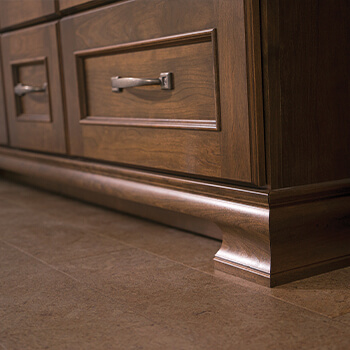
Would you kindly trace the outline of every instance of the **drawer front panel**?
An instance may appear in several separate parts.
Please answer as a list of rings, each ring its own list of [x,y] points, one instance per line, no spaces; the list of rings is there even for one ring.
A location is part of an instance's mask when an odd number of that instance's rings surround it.
[[[61,29],[69,131],[69,138],[71,154],[86,157],[161,170],[209,177],[252,182],[250,150],[250,138],[248,104],[244,6],[243,0],[144,0],[133,2],[122,2],[64,19],[60,23]],[[159,86],[144,86],[125,90],[121,93],[112,93],[110,78],[114,76],[145,78],[157,78],[161,72],[172,72],[174,79],[174,90],[161,90]]]
[[[59,0],[59,10],[62,11],[67,12],[72,10],[73,9],[79,9],[79,10],[100,5],[106,3],[116,1],[114,0]]]
[[[4,97],[3,84],[2,70],[1,53],[1,46],[0,47],[0,144],[7,144],[8,142],[7,132],[6,117],[5,101]],[[0,44],[1,45],[1,41]]]
[[[82,82],[80,90],[80,99],[83,114],[80,123],[99,125],[122,125],[152,127],[205,129],[219,130],[219,95],[217,91],[215,36],[215,31],[211,30],[187,35],[182,35],[124,45],[117,46],[108,50],[97,50],[92,53],[88,51],[76,53],[79,75],[78,80]],[[146,86],[124,89],[119,93],[113,92],[111,86],[111,76],[129,77],[156,78],[163,72],[171,72],[174,87],[170,90],[163,90],[158,86]]]
[[[54,15],[56,11],[55,0],[0,0],[0,20],[2,28],[10,27],[18,25],[22,23],[33,23],[46,17],[49,17]]]
[[[66,153],[64,129],[64,122],[58,52],[57,29],[57,23],[54,23],[3,35],[3,58],[6,95],[7,101],[10,138],[10,144],[15,147],[59,153]],[[39,91],[27,91],[34,88]]]

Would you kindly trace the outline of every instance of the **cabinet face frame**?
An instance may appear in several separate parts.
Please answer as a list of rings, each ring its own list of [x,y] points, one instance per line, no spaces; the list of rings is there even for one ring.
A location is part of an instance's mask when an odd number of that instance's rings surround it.
[[[19,148],[56,153],[66,153],[64,119],[59,52],[58,23],[54,22],[4,34],[2,38],[4,78],[5,83],[9,133],[11,146]],[[47,83],[46,92],[29,94],[22,97],[16,96],[14,89],[18,82],[19,71],[25,67],[33,68],[32,81],[25,81],[21,84],[37,86]],[[25,97],[30,103],[31,109],[24,114],[20,113],[21,105]],[[39,78],[35,74],[37,65],[42,67],[42,73]],[[37,109],[42,110],[44,106],[45,113],[37,113]],[[31,76],[27,74],[27,79],[31,80]],[[39,79],[35,84],[36,79]]]
[[[0,144],[5,144],[5,146],[8,142],[8,134],[7,125],[6,114],[5,99],[3,85],[2,63],[1,56],[1,37],[0,40]]]
[[[63,61],[66,89],[70,149],[72,155],[180,174],[263,185],[265,184],[263,136],[261,101],[256,95],[262,95],[259,74],[259,35],[253,36],[254,27],[259,25],[259,7],[250,1],[207,0],[203,1],[195,0],[174,2],[163,0],[166,6],[156,6],[154,1],[145,0],[137,3],[119,3],[64,19],[60,22],[61,26]],[[181,36],[210,29],[216,29],[218,55],[217,62],[220,91],[221,131],[153,129],[129,126],[107,126],[85,125],[80,122],[83,107],[78,97],[82,82],[76,78],[79,74],[76,62],[77,53],[140,42],[161,38]],[[193,21],[193,16],[177,17],[182,13],[199,13],[203,14]],[[144,21],[137,21],[144,13],[153,26]],[[138,23],[138,30],[131,31],[125,30],[125,25],[130,28]],[[254,57],[247,60],[247,55],[254,55]],[[136,133],[134,142],[131,135]],[[94,32],[89,31],[93,26]]]

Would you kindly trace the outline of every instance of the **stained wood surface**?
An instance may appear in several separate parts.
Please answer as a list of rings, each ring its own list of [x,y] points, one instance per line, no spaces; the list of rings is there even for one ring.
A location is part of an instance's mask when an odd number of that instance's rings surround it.
[[[59,10],[64,12],[66,13],[78,10],[81,10],[96,6],[97,6],[111,2],[119,1],[117,0],[58,0],[59,2]]]
[[[1,40],[0,43],[0,144],[8,144],[7,128],[6,113],[5,102],[3,86],[2,68],[1,51]]]
[[[150,48],[142,48],[137,44],[124,47],[119,53],[118,46],[107,55],[103,53],[99,55],[98,51],[91,57],[79,54],[81,61],[83,73],[79,78],[85,80],[81,87],[83,91],[81,98],[86,107],[82,122],[86,122],[86,116],[91,124],[130,125],[162,127],[189,128],[197,129],[201,128],[214,129],[220,129],[220,118],[219,101],[216,84],[217,80],[213,46],[215,42],[210,41],[211,37],[210,32],[206,42],[186,42],[186,37],[181,41],[174,43],[169,47],[157,47],[158,41],[153,42]],[[174,90],[161,90],[159,86],[150,86],[127,89],[120,93],[113,93],[111,87],[111,77],[119,76],[123,77],[158,78],[161,72],[169,72],[173,74]],[[164,39],[165,43],[170,40]]]
[[[262,27],[264,78],[267,154],[268,178],[272,188],[287,187],[336,180],[350,177],[350,120],[349,116],[350,104],[350,91],[349,87],[350,75],[349,65],[350,49],[349,31],[350,11],[350,3],[346,0],[330,1],[326,0],[296,1],[262,0]]]
[[[252,176],[252,167],[256,167],[257,159],[251,160],[251,152],[256,153],[251,147],[251,139],[247,89],[247,74],[245,28],[245,14],[244,1],[239,0],[231,1],[224,0],[152,1],[145,0],[138,2],[124,2],[61,20],[61,27],[66,88],[71,154],[75,155],[162,170],[216,178],[256,183],[259,176]],[[89,49],[95,49],[134,42],[190,33],[217,27],[218,62],[221,109],[221,132],[198,130],[174,130],[162,128],[145,128],[129,126],[114,126],[86,125],[79,123],[82,112],[78,94],[79,84],[76,80],[77,73],[74,52]],[[260,164],[265,163],[259,158]],[[159,64],[155,62],[155,69]]]
[[[20,97],[16,96],[16,114],[18,118],[30,120],[35,120],[50,121],[51,119],[49,92],[45,91],[46,92],[40,92],[33,94],[28,94]],[[15,78],[14,85],[21,83],[25,85],[40,87],[48,83],[46,60],[40,60],[24,64],[19,64],[14,67],[14,72]]]
[[[55,15],[56,9],[55,0],[0,0],[0,19],[2,28],[10,27],[24,23],[34,23],[39,20],[48,17]]]
[[[2,39],[3,49],[3,62],[10,140],[11,146],[28,149],[59,153],[65,153],[66,151],[61,85],[57,30],[57,22],[55,22],[3,35]],[[22,78],[26,80],[21,83],[40,85],[46,80],[47,75],[48,90],[44,93],[34,94],[19,98],[14,95],[14,86],[19,82],[15,79]],[[18,77],[13,73],[18,70]],[[42,62],[46,60],[46,65]]]

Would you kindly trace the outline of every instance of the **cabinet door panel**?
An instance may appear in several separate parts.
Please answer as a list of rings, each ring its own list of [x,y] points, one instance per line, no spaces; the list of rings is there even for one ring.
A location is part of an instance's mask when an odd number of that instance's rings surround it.
[[[64,116],[62,99],[60,69],[58,51],[57,23],[52,23],[3,35],[3,60],[6,95],[8,111],[8,120],[11,146],[28,149],[58,153],[66,153],[64,122]],[[40,91],[25,91],[34,88]]]

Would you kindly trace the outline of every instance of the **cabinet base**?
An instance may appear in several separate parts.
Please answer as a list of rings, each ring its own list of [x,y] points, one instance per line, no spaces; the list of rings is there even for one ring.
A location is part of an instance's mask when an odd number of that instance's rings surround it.
[[[270,286],[274,286],[349,265],[350,259],[350,181],[346,180],[272,191],[251,189],[202,181],[184,179],[141,171],[54,156],[50,156],[0,147],[0,168],[4,172],[28,183],[66,195],[120,210],[158,220],[156,209],[164,213],[177,213],[178,216],[169,216],[169,222],[163,215],[162,222],[178,226],[216,237],[220,235],[218,228],[222,231],[222,245],[214,259],[215,268]],[[148,208],[143,214],[141,208]]]

